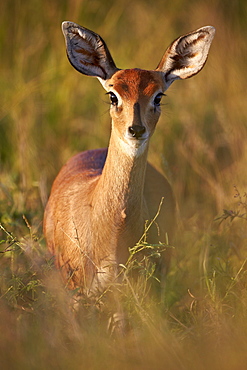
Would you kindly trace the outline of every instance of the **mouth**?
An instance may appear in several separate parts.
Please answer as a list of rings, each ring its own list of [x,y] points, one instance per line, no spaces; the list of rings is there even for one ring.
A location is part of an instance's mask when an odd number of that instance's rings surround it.
[[[125,138],[126,143],[127,143],[131,146],[135,148],[138,148],[147,143],[149,138],[147,137],[149,136],[135,137],[134,135],[134,137],[130,135],[127,135]]]

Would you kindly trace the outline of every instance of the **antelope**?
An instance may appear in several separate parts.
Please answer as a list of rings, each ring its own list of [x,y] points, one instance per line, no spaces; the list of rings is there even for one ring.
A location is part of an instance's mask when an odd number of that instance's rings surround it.
[[[61,26],[65,39],[68,59],[74,68],[84,75],[97,77],[109,96],[110,100],[111,132],[108,148],[84,151],[74,156],[65,164],[54,181],[44,216],[44,232],[49,250],[55,255],[56,264],[71,289],[78,288],[83,294],[93,295],[103,291],[116,277],[119,265],[126,263],[129,255],[129,249],[135,245],[143,234],[146,220],[151,220],[156,214],[162,198],[163,203],[155,223],[148,232],[148,242],[155,243],[166,240],[167,235],[171,240],[176,226],[176,204],[171,186],[165,177],[147,161],[149,142],[161,113],[160,103],[164,93],[175,80],[188,78],[198,73],[204,67],[215,31],[214,27],[206,26],[178,38],[169,46],[155,70],[133,69],[121,69],[117,68],[104,40],[97,34],[72,22],[64,21]],[[169,267],[170,253],[166,252],[162,261],[162,274]]]

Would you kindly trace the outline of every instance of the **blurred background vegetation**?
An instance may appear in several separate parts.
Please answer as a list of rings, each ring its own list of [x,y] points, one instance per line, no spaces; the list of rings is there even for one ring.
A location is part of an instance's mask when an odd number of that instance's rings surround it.
[[[168,277],[166,297],[162,312],[148,329],[121,343],[121,359],[127,368],[164,368],[158,359],[161,352],[169,369],[213,369],[244,369],[247,338],[246,309],[247,304],[245,264],[246,258],[246,209],[247,109],[246,105],[247,15],[247,4],[245,0],[172,0],[106,0],[2,0],[0,6],[0,215],[1,220],[0,293],[2,309],[0,328],[0,352],[6,368],[45,368],[36,362],[45,355],[47,368],[80,368],[80,354],[86,342],[84,359],[93,369],[107,363],[109,354],[114,354],[113,368],[118,368],[118,353],[110,338],[102,344],[101,340],[105,335],[104,330],[94,326],[94,330],[84,324],[84,333],[67,311],[62,290],[56,295],[52,290],[54,273],[46,254],[42,231],[43,210],[54,178],[68,158],[79,151],[107,146],[110,132],[109,105],[104,91],[96,80],[80,75],[72,68],[67,60],[61,26],[63,20],[73,21],[97,32],[104,38],[118,67],[152,69],[156,67],[167,46],[178,36],[205,25],[215,25],[216,33],[206,65],[200,74],[187,81],[177,81],[169,89],[162,108],[163,112],[150,146],[149,160],[166,174],[174,189],[181,215],[181,231],[174,245],[176,257]],[[154,315],[152,304],[148,303],[150,315]],[[212,356],[203,355],[209,350]],[[51,356],[51,348],[57,355]],[[61,354],[60,347],[67,350]]]

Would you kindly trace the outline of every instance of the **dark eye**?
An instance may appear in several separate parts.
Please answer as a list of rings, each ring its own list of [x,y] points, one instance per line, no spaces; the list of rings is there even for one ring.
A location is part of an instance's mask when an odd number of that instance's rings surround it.
[[[109,94],[111,103],[112,105],[117,106],[118,104],[118,99],[116,95],[114,93],[110,92],[107,94]]]
[[[154,105],[156,106],[160,106],[161,100],[164,95],[163,93],[159,93],[154,99]]]

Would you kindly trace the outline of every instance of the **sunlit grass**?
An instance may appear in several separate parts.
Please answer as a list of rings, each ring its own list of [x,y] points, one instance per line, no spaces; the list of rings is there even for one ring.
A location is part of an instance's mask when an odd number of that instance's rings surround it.
[[[218,368],[231,369],[238,368],[246,358],[244,343],[246,339],[246,307],[247,303],[246,284],[246,257],[240,243],[235,245],[245,234],[246,216],[243,212],[242,205],[238,202],[233,216],[228,219],[224,212],[214,223],[213,227],[207,230],[185,230],[177,239],[175,245],[175,256],[166,280],[163,295],[157,295],[157,280],[153,274],[153,262],[158,261],[160,253],[165,253],[164,246],[148,246],[144,235],[137,246],[130,251],[130,259],[123,268],[122,283],[111,287],[96,303],[86,299],[80,300],[76,313],[73,309],[73,292],[67,291],[60,280],[59,273],[54,269],[52,257],[48,254],[42,239],[42,233],[35,217],[31,216],[34,224],[30,224],[26,217],[9,209],[9,217],[4,219],[8,227],[1,225],[1,279],[0,283],[1,299],[0,341],[2,353],[2,362],[11,368],[21,366],[31,369],[36,361],[42,361],[42,366],[80,367],[81,361],[89,368],[99,368],[104,365],[113,368],[125,366],[147,369],[151,367],[162,368],[165,364],[168,369]],[[116,307],[114,297],[115,293],[128,323],[126,335],[111,334],[107,328]],[[150,252],[136,262],[136,256],[146,248]],[[12,350],[8,351],[6,347],[13,343]]]
[[[246,226],[246,141],[247,137],[246,88],[246,22],[247,6],[245,1],[225,2],[221,0],[188,2],[177,0],[171,2],[142,0],[133,2],[122,0],[110,1],[104,6],[102,1],[26,1],[1,1],[0,8],[1,25],[0,34],[1,68],[0,83],[0,268],[0,359],[2,368],[11,369],[77,368],[190,369],[245,369],[247,361]],[[97,80],[78,75],[68,63],[60,25],[63,20],[74,21],[99,33],[106,40],[118,67],[155,68],[169,43],[178,36],[204,25],[210,24],[216,27],[216,34],[205,69],[191,80],[175,82],[168,91],[162,108],[163,114],[151,143],[149,158],[158,167],[165,171],[174,189],[181,215],[180,230],[172,243],[174,256],[161,294],[157,294],[159,283],[153,274],[153,260],[145,259],[144,266],[132,262],[140,249],[147,246],[144,239],[131,252],[130,262],[123,269],[124,280],[117,286],[118,298],[129,323],[126,336],[111,335],[107,327],[115,307],[109,290],[99,305],[82,299],[76,314],[71,307],[73,294],[64,287],[47,251],[42,231],[43,208],[49,194],[51,184],[60,168],[70,156],[82,150],[107,146],[110,131],[109,106],[103,90]],[[150,248],[150,252],[159,255],[160,251]],[[133,268],[139,274],[132,274]]]

